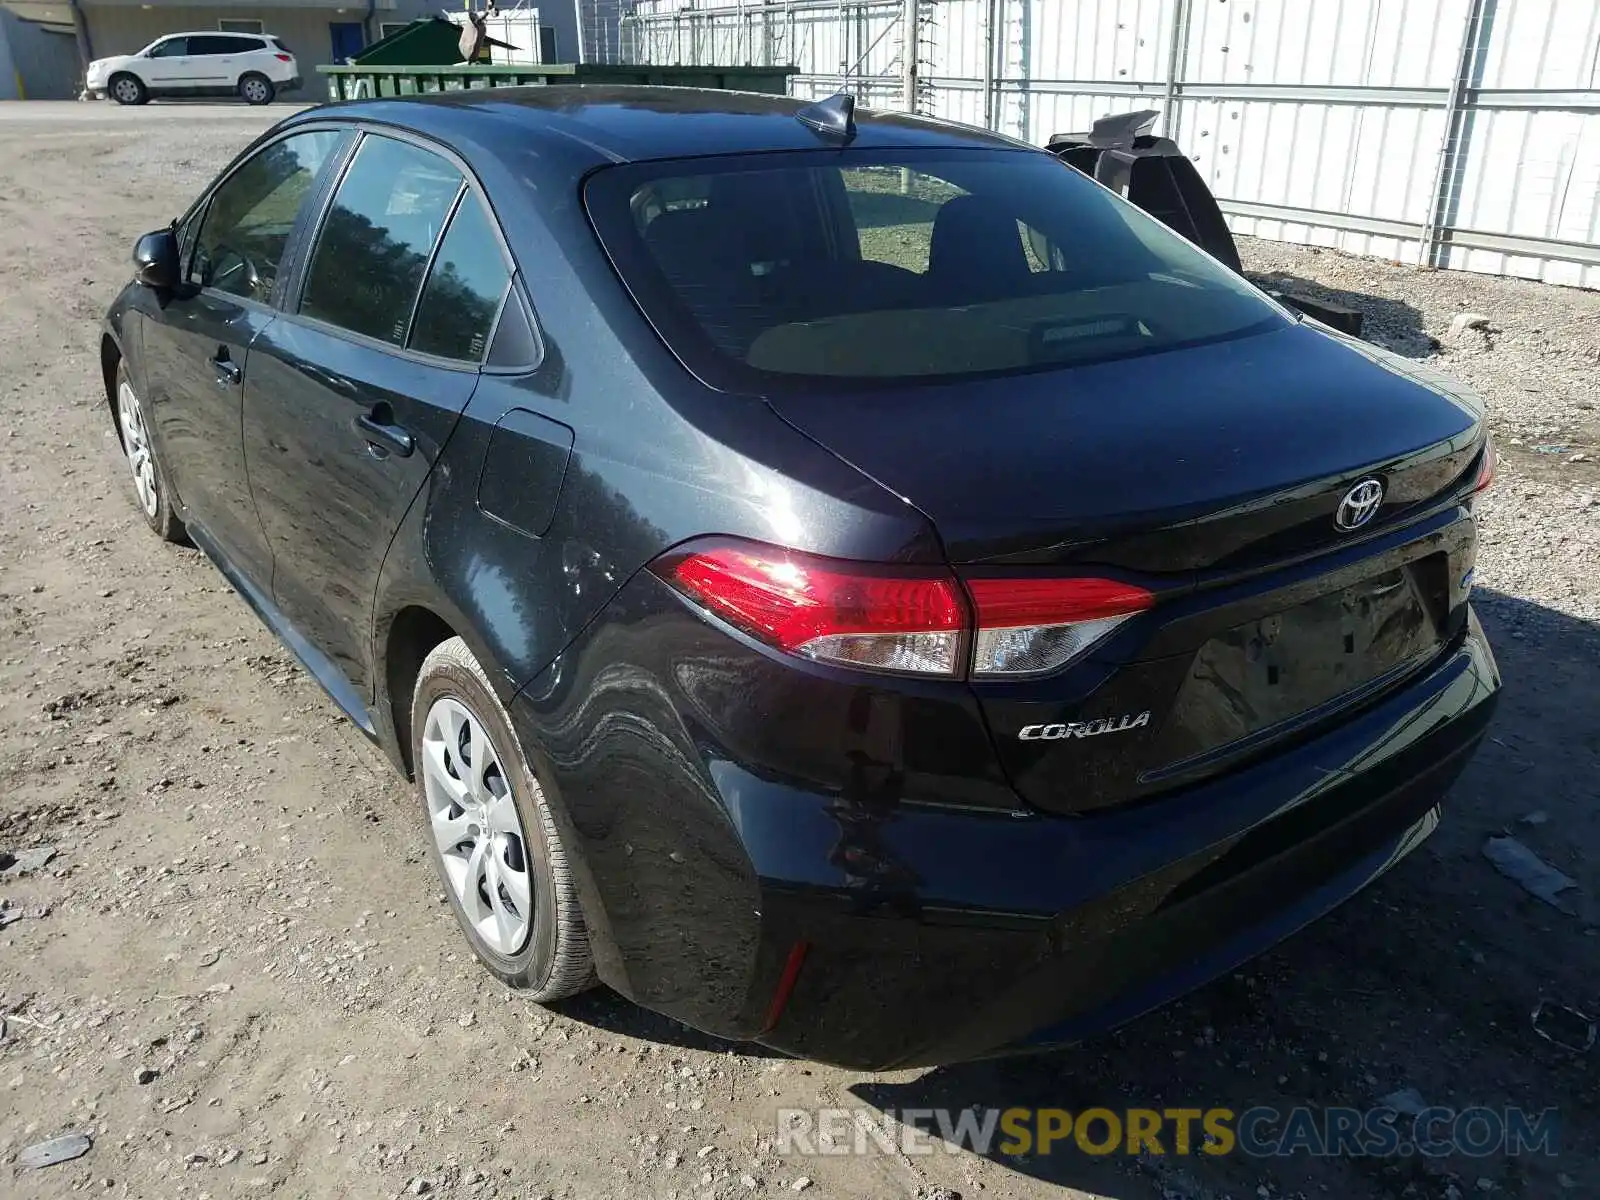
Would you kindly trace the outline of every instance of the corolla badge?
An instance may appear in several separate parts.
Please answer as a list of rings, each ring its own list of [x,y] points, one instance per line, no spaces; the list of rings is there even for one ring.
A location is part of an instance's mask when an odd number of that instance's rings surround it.
[[[1025,725],[1018,733],[1019,740],[1058,740],[1068,738],[1084,738],[1125,731],[1150,725],[1151,711],[1079,722]]]
[[[1384,496],[1384,486],[1380,479],[1369,477],[1358,482],[1344,495],[1335,513],[1334,522],[1337,529],[1347,532],[1361,527],[1371,520],[1379,510]]]

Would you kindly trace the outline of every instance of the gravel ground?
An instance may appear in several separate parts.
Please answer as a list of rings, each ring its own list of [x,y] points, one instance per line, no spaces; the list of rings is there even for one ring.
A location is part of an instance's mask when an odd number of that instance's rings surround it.
[[[1241,248],[1248,272],[1263,285],[1361,309],[1366,337],[1406,356],[1428,361],[1465,381],[1486,398],[1503,465],[1498,484],[1484,510],[1482,561],[1483,580],[1499,590],[1591,622],[1600,617],[1600,293],[1456,272],[1423,271],[1375,260],[1251,239]],[[1483,317],[1486,326],[1450,337],[1453,318],[1464,313]]]
[[[1480,606],[1508,680],[1497,728],[1454,792],[1440,833],[1376,887],[1243,971],[1090,1046],[1040,1059],[868,1077],[719,1046],[601,992],[549,1011],[506,992],[472,965],[432,880],[409,793],[199,556],[160,545],[141,526],[112,444],[98,380],[98,317],[125,278],[133,237],[171,217],[277,109],[0,105],[0,407],[0,470],[9,503],[0,531],[0,1160],[0,1192],[17,1195],[235,1196],[720,1197],[798,1190],[825,1197],[1113,1197],[1117,1200],[1600,1195],[1600,1052],[1571,1053],[1537,1036],[1529,1017],[1541,998],[1600,1013],[1600,952],[1593,899],[1600,891],[1600,630],[1599,296],[1256,243],[1243,248],[1251,270],[1364,308],[1376,338],[1458,374],[1488,396],[1505,465],[1483,515]],[[774,1152],[773,1111],[780,1106],[1138,1106],[1367,1105],[1403,1086],[1435,1104],[1559,1108],[1564,1129],[1556,1158],[981,1158],[967,1153],[795,1159]],[[1506,829],[1579,883],[1560,909],[1531,898],[1482,858],[1484,838]],[[69,1130],[90,1133],[94,1148],[74,1162],[28,1171],[17,1161],[22,1148]],[[1435,350],[1460,311],[1483,313],[1488,327]]]

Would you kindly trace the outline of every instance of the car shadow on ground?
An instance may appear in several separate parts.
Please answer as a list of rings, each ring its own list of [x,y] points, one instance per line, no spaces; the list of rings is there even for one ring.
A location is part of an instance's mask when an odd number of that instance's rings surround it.
[[[1557,1155],[1330,1157],[1214,1157],[1177,1155],[1169,1135],[1162,1156],[1089,1156],[1068,1140],[1047,1156],[1006,1157],[993,1147],[987,1156],[1026,1177],[1113,1197],[1247,1195],[1418,1196],[1467,1195],[1490,1184],[1513,1195],[1600,1195],[1600,1099],[1595,1056],[1562,1049],[1540,1037],[1529,1017],[1540,999],[1600,1011],[1600,954],[1592,898],[1600,889],[1600,816],[1593,801],[1600,751],[1600,627],[1513,597],[1479,590],[1478,607],[1507,683],[1490,735],[1446,801],[1444,823],[1432,839],[1374,886],[1257,961],[1111,1034],[1063,1052],[934,1069],[909,1082],[863,1081],[853,1095],[879,1110],[988,1108],[1232,1109],[1348,1106],[1367,1110],[1398,1089],[1415,1088],[1432,1106],[1559,1109]],[[1485,837],[1507,831],[1584,886],[1573,912],[1557,911],[1497,874],[1481,853]]]
[[[1389,297],[1335,288],[1282,271],[1245,272],[1249,281],[1266,291],[1296,296],[1361,312],[1363,320],[1362,337],[1405,357],[1423,359],[1439,350],[1439,341],[1424,330],[1421,312],[1411,304]]]
[[[757,1044],[727,1041],[684,1025],[672,1019],[639,1007],[607,987],[601,986],[585,992],[554,1007],[567,1018],[613,1035],[621,1035],[689,1050],[717,1053],[735,1052],[751,1058],[782,1058],[782,1053]]]

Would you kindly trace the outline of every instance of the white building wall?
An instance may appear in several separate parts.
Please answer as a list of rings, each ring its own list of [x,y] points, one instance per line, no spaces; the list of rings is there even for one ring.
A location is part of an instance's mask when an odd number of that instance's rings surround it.
[[[1163,110],[1158,130],[1176,137],[1216,193],[1236,232],[1450,267],[1600,288],[1600,0],[977,0],[917,0],[918,112],[999,129],[1042,145],[1052,133],[1086,128],[1098,115],[1147,107]],[[846,86],[866,105],[905,109],[905,0],[692,0],[640,0],[624,21],[624,51],[632,60],[655,63],[796,65],[795,94],[817,97]]]

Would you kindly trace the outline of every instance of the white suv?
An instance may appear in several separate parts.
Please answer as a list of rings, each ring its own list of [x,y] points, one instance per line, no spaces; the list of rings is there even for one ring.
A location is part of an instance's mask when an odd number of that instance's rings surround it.
[[[89,65],[85,88],[93,95],[108,95],[122,105],[136,105],[158,96],[238,95],[252,105],[268,105],[279,92],[300,89],[302,82],[295,57],[280,39],[270,36],[194,31],[164,36],[135,54],[96,60]]]

